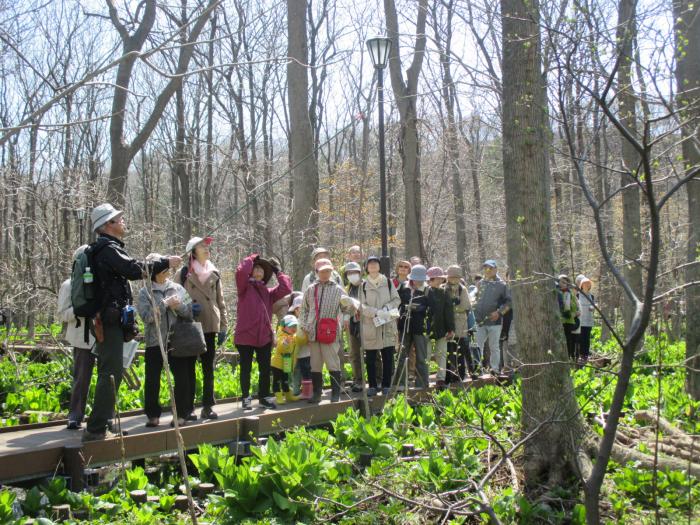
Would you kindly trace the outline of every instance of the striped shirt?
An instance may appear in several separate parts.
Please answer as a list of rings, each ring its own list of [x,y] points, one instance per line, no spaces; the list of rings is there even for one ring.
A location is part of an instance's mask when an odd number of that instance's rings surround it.
[[[331,280],[324,283],[317,281],[311,284],[304,293],[300,316],[300,324],[303,330],[307,333],[309,341],[316,341],[317,320],[321,318],[334,318],[340,321],[341,312],[350,313],[354,311],[351,307],[343,307],[340,302],[341,298],[348,296],[347,292],[338,284]],[[318,316],[316,310],[316,293],[319,307]],[[337,331],[338,337],[342,337],[342,330]]]

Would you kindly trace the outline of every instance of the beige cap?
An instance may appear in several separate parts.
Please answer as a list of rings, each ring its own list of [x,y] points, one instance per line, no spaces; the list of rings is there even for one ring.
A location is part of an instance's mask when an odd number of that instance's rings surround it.
[[[322,258],[324,259],[319,259],[315,264],[315,271],[318,272],[325,270],[333,270],[333,266],[331,261],[328,259]]]

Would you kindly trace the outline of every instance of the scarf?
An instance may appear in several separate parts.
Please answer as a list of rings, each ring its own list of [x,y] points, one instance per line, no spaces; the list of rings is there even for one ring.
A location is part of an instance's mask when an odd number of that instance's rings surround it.
[[[373,279],[370,275],[367,275],[367,278],[368,282],[369,282],[375,286],[379,286],[381,282],[383,276],[382,274],[378,274],[376,278]]]
[[[199,279],[201,284],[205,283],[213,272],[217,271],[217,269],[210,260],[206,260],[204,264],[202,264],[197,260],[193,258],[192,265],[192,269]]]

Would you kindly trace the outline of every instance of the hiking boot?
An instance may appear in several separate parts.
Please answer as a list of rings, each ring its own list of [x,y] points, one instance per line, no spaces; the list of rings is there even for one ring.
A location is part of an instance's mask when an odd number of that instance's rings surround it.
[[[200,416],[202,420],[209,419],[214,420],[218,419],[218,414],[214,411],[213,411],[211,407],[204,407],[201,412]]]
[[[197,421],[198,418],[196,414],[192,410],[186,417],[185,415],[185,420],[188,421]]]
[[[178,425],[178,427],[183,427],[185,426],[187,422],[186,418],[179,418],[177,419]],[[170,426],[174,428],[175,426],[175,419],[171,420]]]
[[[351,391],[354,393],[358,393],[363,391],[363,386],[359,384],[353,384],[351,388]]]
[[[97,433],[89,432],[86,428],[81,436],[81,440],[84,444],[86,442],[99,441],[107,439],[119,438],[119,435],[107,430],[101,433]]]
[[[120,426],[115,423],[111,420],[109,420],[107,426],[107,430],[112,433],[116,435],[120,434]],[[130,433],[124,429],[121,433],[122,435],[126,436]]]
[[[77,430],[81,428],[81,422],[80,422],[76,420],[69,420],[66,428],[69,430]]]
[[[322,377],[322,373],[318,372],[312,372],[312,377],[313,393],[312,397],[308,401],[308,403],[315,404],[320,403],[322,395],[322,383],[323,379]]]
[[[341,371],[331,371],[330,373],[332,390],[331,397],[331,402],[337,402],[340,400],[341,384]]]
[[[369,387],[367,391],[367,396],[370,397],[374,397],[377,393],[377,389],[373,387]]]
[[[149,417],[146,422],[145,426],[150,428],[159,426],[159,418],[157,417]]]
[[[266,408],[271,409],[276,409],[277,405],[273,401],[269,400],[266,398],[261,398],[259,401],[259,405]]]
[[[252,405],[252,398],[249,396],[242,399],[242,408],[245,410],[251,410],[252,408],[251,403]]]
[[[390,388],[389,387],[386,387],[382,388],[382,394],[385,396],[389,394],[390,390]]]

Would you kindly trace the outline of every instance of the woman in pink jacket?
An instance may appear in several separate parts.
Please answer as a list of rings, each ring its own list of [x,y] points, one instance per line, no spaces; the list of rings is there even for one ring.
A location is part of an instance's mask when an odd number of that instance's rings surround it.
[[[240,355],[241,385],[244,409],[251,409],[250,382],[253,355],[256,355],[259,371],[259,390],[258,397],[260,405],[267,408],[276,408],[275,402],[266,398],[270,395],[270,370],[271,350],[274,338],[272,326],[272,305],[292,291],[290,278],[282,272],[278,261],[274,259],[268,261],[255,254],[251,254],[238,265],[236,272],[236,280],[238,293],[237,316],[234,341]],[[274,272],[278,284],[270,289],[267,285]]]

